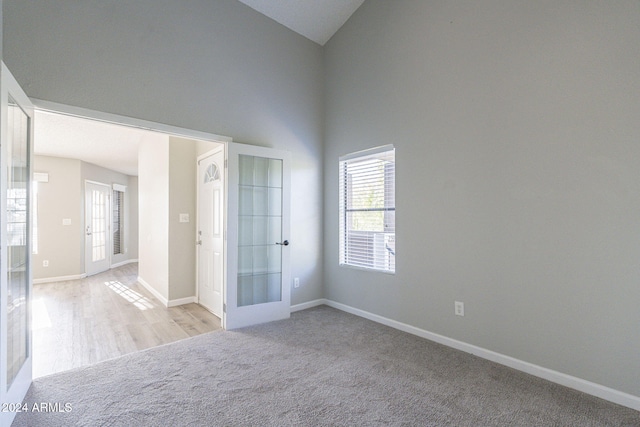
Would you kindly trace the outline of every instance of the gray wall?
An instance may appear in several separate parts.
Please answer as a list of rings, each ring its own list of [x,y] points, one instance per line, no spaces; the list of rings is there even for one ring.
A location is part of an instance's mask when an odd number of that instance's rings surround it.
[[[640,119],[640,1],[563,1],[559,2],[368,0],[325,47],[326,88],[325,207],[325,295],[329,299],[632,394],[640,396],[640,285]],[[338,267],[338,157],[342,154],[389,143],[395,144],[397,164],[397,274],[379,274]],[[465,302],[465,317],[454,317],[454,299]]]
[[[142,141],[139,146],[138,167],[139,211],[139,269],[138,274],[140,278],[159,293],[165,299],[169,299],[169,175],[169,136],[155,136]]]
[[[138,247],[139,235],[138,231],[139,227],[139,219],[138,208],[139,204],[138,189],[138,176],[129,176],[127,189],[129,200],[129,204],[124,206],[126,211],[127,209],[129,219],[128,224],[124,224],[126,229],[128,225],[129,237],[130,235],[128,242],[128,253],[129,259],[134,260],[138,259]]]
[[[293,304],[322,297],[322,159],[322,48],[237,1],[193,0],[187,8],[182,2],[163,0],[143,0],[132,2],[93,0],[79,2],[72,0],[4,0],[4,59],[29,96],[46,100],[208,132],[231,136],[236,141],[285,149],[292,152],[293,168],[292,255],[292,276],[301,278],[301,287],[292,291]]]
[[[128,186],[125,196],[125,213],[124,218],[125,230],[123,242],[127,250],[126,254],[112,255],[110,264],[114,264],[137,258],[137,223],[133,226],[132,221],[137,221],[137,179],[129,183],[129,176],[92,164],[73,159],[35,155],[33,171],[47,173],[50,181],[38,183],[38,253],[33,255],[33,279],[56,278],[66,276],[76,276],[85,273],[85,213],[85,179],[111,185],[115,183]],[[71,219],[71,225],[63,225],[62,219]],[[43,260],[49,261],[49,267],[43,267]],[[134,253],[129,249],[134,246]]]
[[[181,138],[169,137],[169,270],[169,300],[191,297],[196,295],[196,174],[196,141]],[[190,215],[189,223],[179,223],[179,216],[182,212]]]
[[[38,183],[38,213],[37,217],[38,239],[38,253],[33,255],[32,261],[33,278],[38,279],[69,276],[78,276],[84,273],[84,239],[83,226],[84,222],[83,191],[83,185],[81,179],[81,161],[73,159],[60,158],[45,156],[34,156],[33,171],[47,173],[50,181]],[[71,225],[63,225],[63,219],[71,219]],[[42,267],[45,260],[49,262],[49,267]]]

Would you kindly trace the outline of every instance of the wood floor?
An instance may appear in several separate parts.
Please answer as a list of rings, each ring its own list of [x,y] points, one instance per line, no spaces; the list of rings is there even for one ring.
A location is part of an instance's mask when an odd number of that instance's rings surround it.
[[[220,319],[196,304],[166,308],[142,286],[136,283],[138,264],[130,264],[85,279],[33,285],[33,378],[92,364],[133,352],[220,329]]]

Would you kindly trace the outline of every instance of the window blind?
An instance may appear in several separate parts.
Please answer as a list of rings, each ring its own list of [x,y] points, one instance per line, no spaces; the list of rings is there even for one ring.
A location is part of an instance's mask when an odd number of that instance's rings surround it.
[[[339,180],[340,192],[339,208],[340,222],[340,264],[395,273],[395,150],[392,145],[347,155],[340,158],[339,166],[340,172]]]
[[[113,220],[113,255],[123,254],[122,247],[123,221],[123,209],[124,193],[121,191],[113,190],[113,212],[112,216]]]

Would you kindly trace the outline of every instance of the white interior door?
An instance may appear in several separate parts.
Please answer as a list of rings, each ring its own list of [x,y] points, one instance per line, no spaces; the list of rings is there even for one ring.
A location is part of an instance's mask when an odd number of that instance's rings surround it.
[[[216,152],[206,155],[198,160],[198,256],[198,302],[218,317],[222,318],[223,300],[222,296],[224,272],[224,178],[224,147],[220,147]]]
[[[33,109],[29,100],[3,62],[1,70],[0,96],[1,100],[0,126],[1,130],[0,141],[0,210],[2,218],[0,232],[0,276],[1,280],[0,299],[0,399],[3,409],[0,413],[0,426],[10,426],[16,412],[15,404],[21,402],[32,381],[31,320],[31,294],[32,280],[31,271],[32,223],[31,201],[33,129]]]
[[[290,255],[289,237],[290,183],[290,152],[234,143],[228,143],[227,192],[228,196],[227,215],[227,284],[225,296],[226,311],[223,320],[224,328],[231,329],[290,317]]]
[[[110,203],[111,189],[109,185],[89,181],[85,181],[85,271],[88,276],[103,272],[110,268],[111,258],[111,236],[109,231],[110,227]]]

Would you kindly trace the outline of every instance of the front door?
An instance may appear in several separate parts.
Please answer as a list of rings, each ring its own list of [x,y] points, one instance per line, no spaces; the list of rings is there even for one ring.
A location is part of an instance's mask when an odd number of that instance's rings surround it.
[[[224,146],[217,151],[198,159],[198,238],[198,303],[222,319],[223,299],[222,295],[224,272],[224,223],[223,219],[224,207]]]
[[[31,263],[32,234],[31,229],[32,220],[31,197],[32,170],[31,165],[33,141],[33,108],[29,100],[3,62],[1,68],[0,96],[1,100],[0,126],[1,130],[0,141],[0,213],[1,217],[0,240],[0,329],[1,333],[0,348],[0,401],[3,409],[0,413],[0,426],[10,425],[31,383],[32,377],[31,292],[32,286]]]
[[[231,329],[290,317],[289,241],[290,177],[290,154],[286,151],[229,142],[227,177],[228,205],[227,266],[226,311],[223,321],[224,328]]]
[[[107,185],[89,181],[85,181],[85,273],[89,276],[108,270],[110,268],[111,256],[111,242],[109,230],[110,221],[109,220],[109,205],[111,192],[111,188]]]

